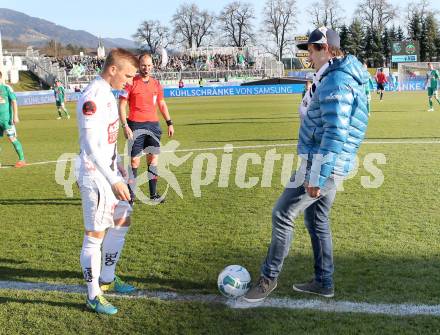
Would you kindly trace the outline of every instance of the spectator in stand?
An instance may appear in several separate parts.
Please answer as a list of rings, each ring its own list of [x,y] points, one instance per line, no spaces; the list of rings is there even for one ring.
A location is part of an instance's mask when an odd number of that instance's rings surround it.
[[[244,69],[250,67],[248,59],[244,55],[240,54],[235,56],[231,54],[217,54],[202,55],[194,56],[184,54],[180,55],[170,56],[166,68],[160,69],[163,71],[181,71],[223,69]],[[157,57],[153,57],[153,63],[156,68],[160,63],[160,59]]]
[[[181,88],[184,88],[184,83],[182,79],[182,77],[179,81],[179,86],[177,87]]]
[[[81,56],[75,55],[73,56],[68,56],[60,58],[55,58],[52,63],[58,63],[59,67],[65,68],[68,73],[79,76],[80,75],[91,75],[98,74],[101,70],[105,61],[95,56]]]
[[[254,60],[251,61],[247,54],[242,51],[239,52],[236,51],[228,53],[221,53],[221,52],[201,54],[197,55],[185,54],[169,55],[168,61],[166,67],[161,67],[161,59],[159,55],[154,55],[152,60],[155,73],[161,78],[160,72],[183,72],[181,71],[193,72],[194,79],[199,75],[194,72],[203,71],[216,71],[253,69],[256,65]],[[65,69],[70,78],[72,78],[71,83],[75,85],[76,82],[85,82],[100,74],[104,61],[96,56],[82,55],[84,56],[74,55],[62,57],[53,58],[52,63],[56,64],[61,68]],[[226,76],[229,74],[225,74],[225,81],[227,81]]]

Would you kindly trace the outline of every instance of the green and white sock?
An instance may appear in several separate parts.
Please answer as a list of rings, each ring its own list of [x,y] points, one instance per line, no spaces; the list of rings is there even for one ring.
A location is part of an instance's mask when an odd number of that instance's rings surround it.
[[[20,142],[17,138],[14,142],[12,142],[13,145],[15,150],[18,155],[20,161],[24,160],[24,155],[21,143]]]

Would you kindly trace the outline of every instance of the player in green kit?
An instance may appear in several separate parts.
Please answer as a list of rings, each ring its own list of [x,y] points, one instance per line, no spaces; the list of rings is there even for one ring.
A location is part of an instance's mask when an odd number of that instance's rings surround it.
[[[371,75],[369,75],[368,78],[368,82],[364,84],[364,90],[367,97],[367,103],[368,115],[370,115],[371,111],[371,92],[374,88],[374,83],[371,77]],[[366,63],[363,64],[365,70],[368,71],[368,67]]]
[[[19,123],[18,113],[18,109],[16,101],[16,97],[11,88],[7,85],[1,83],[2,74],[0,71],[0,138],[5,134],[14,147],[14,148],[18,155],[19,161],[15,165],[16,169],[25,166],[25,161],[22,146],[16,135],[16,131],[15,124]]]
[[[440,75],[438,70],[434,69],[432,63],[428,63],[428,68],[429,70],[427,71],[426,78],[425,87],[427,87],[428,91],[429,104],[430,108],[427,112],[431,112],[434,111],[433,106],[432,97],[434,96],[438,103],[440,104],[440,101],[438,97],[438,83],[440,79]]]
[[[70,119],[70,116],[65,106],[65,91],[63,86],[62,85],[60,80],[56,80],[55,83],[54,92],[58,114],[59,115],[57,119],[62,119],[62,111],[63,111],[67,119]]]

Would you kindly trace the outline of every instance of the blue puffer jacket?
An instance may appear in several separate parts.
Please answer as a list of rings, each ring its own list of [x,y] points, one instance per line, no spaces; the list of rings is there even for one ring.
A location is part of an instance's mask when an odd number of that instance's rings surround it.
[[[343,58],[335,59],[323,74],[310,103],[307,113],[302,122],[299,133],[298,153],[302,158],[306,158],[311,165],[310,174],[308,180],[310,186],[317,186],[322,188],[329,176],[333,173],[340,176],[345,176],[353,168],[356,154],[366,132],[368,121],[367,99],[364,90],[364,86],[368,81],[369,74],[354,56],[349,55]]]

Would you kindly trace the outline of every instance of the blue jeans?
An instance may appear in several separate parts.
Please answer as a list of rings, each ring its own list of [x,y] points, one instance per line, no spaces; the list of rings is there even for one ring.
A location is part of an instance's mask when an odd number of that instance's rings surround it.
[[[321,190],[321,195],[317,198],[313,198],[308,195],[302,182],[295,186],[295,174],[294,174],[289,185],[287,186],[275,205],[272,212],[272,239],[268,251],[267,256],[261,268],[262,273],[266,278],[274,279],[278,277],[283,265],[284,259],[288,254],[293,237],[294,221],[304,211],[304,221],[310,235],[314,258],[315,280],[322,284],[325,288],[333,286],[333,274],[334,270],[333,259],[333,250],[329,216],[331,208],[335,198],[337,185],[334,177],[330,177],[324,186]]]

